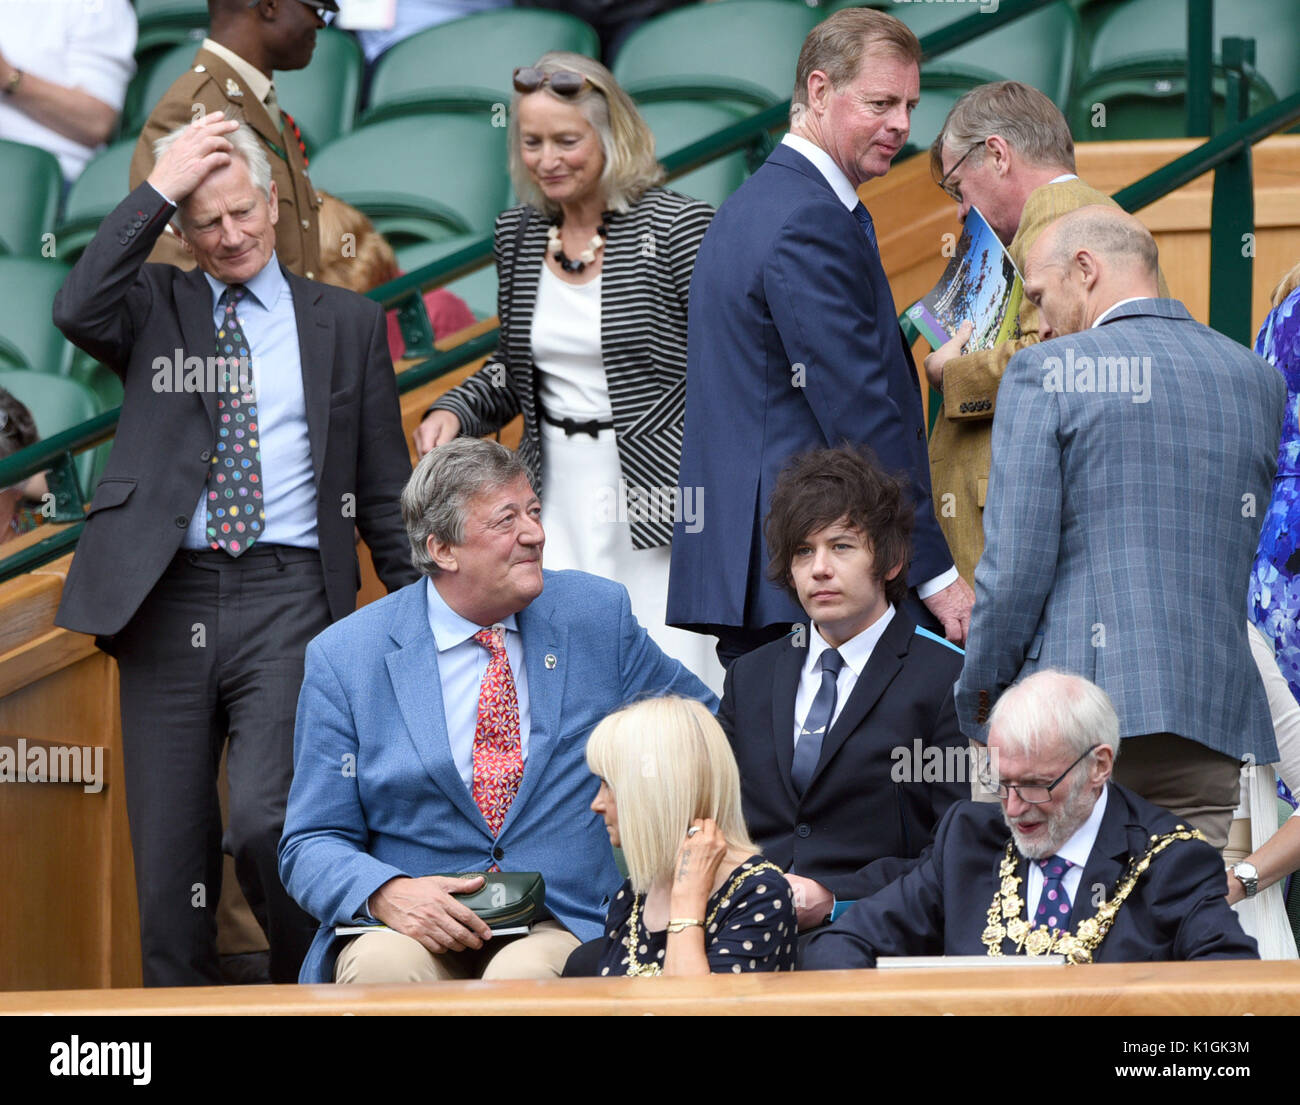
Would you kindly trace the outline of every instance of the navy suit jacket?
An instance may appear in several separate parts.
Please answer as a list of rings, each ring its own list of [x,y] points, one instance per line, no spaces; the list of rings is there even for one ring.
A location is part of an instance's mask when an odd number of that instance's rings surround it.
[[[941,822],[930,855],[877,894],[856,903],[837,922],[811,939],[800,964],[805,970],[874,967],[879,956],[983,955],[987,950],[981,939],[1010,832],[1004,821],[1000,804],[964,801],[953,806]],[[1226,900],[1226,876],[1219,852],[1201,840],[1176,841],[1154,858],[1117,914],[1114,925],[1094,954],[1096,963],[1258,957],[1256,942],[1245,934]],[[1131,858],[1146,853],[1151,835],[1171,832],[1180,822],[1174,816],[1118,784],[1110,783],[1108,801],[1094,846],[1083,871],[1069,923],[1071,929],[1095,913],[1095,886],[1110,899]],[[1022,898],[1027,888],[1027,862],[1019,861]],[[1014,944],[1005,940],[1003,954],[1014,954]]]
[[[951,804],[969,795],[967,742],[958,728],[952,689],[962,663],[962,651],[917,627],[904,613],[896,610],[824,742],[818,764],[802,797],[791,783],[795,698],[807,652],[807,634],[789,636],[740,657],[728,672],[718,719],[732,743],[740,771],[745,822],[764,855],[783,868],[823,884],[841,901],[859,899],[883,887],[908,868],[933,837],[936,826]],[[948,767],[960,763],[960,778],[935,778],[933,748]]]
[[[621,881],[602,819],[589,808],[599,786],[584,761],[587,736],[604,715],[638,698],[667,693],[686,695],[714,708],[717,700],[697,678],[660,651],[632,615],[626,589],[616,583],[580,572],[547,572],[542,594],[517,615],[528,679],[530,728],[523,780],[499,833],[494,837],[454,763],[446,727],[435,642],[429,625],[424,579],[357,611],[310,642],[295,728],[294,771],[280,851],[280,874],[288,892],[322,923],[301,970],[301,982],[331,982],[339,943],[332,928],[360,916],[371,893],[394,877],[483,871],[495,863],[504,871],[540,871],[546,883],[546,906],[581,940],[599,935],[610,896]]]
[[[766,553],[761,527],[779,471],[797,453],[845,444],[870,446],[885,467],[909,477],[916,517],[909,581],[913,586],[940,575],[953,563],[932,509],[925,426],[916,371],[897,324],[894,301],[876,250],[816,167],[789,146],[781,146],[722,206],[704,236],[694,269],[689,300],[685,427],[680,483],[702,495],[700,518],[674,526],[667,622],[707,632],[710,626],[752,627],[802,621],[802,611],[784,591],[765,579]]]

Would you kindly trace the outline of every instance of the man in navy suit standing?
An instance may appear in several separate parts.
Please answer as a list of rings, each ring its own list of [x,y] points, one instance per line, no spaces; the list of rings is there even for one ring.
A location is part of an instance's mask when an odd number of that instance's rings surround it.
[[[789,594],[766,579],[761,522],[780,471],[793,454],[845,444],[870,447],[888,469],[907,473],[916,517],[913,556],[907,574],[918,616],[941,625],[948,639],[963,643],[974,593],[958,576],[931,503],[925,428],[917,373],[896,322],[896,310],[878,253],[873,221],[855,191],[865,181],[885,174],[910,133],[909,116],[919,97],[920,42],[900,20],[868,8],[839,11],[810,32],[798,60],[790,132],[761,168],[721,207],[704,238],[694,270],[689,305],[687,396],[680,483],[702,495],[702,517],[674,529],[667,622],[719,636],[718,654],[724,663],[786,633],[803,615]]]

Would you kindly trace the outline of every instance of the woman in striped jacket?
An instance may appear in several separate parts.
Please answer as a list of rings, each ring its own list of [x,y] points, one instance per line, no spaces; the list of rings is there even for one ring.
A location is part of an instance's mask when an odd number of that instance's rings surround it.
[[[524,426],[520,450],[542,503],[548,569],[579,569],[618,580],[629,589],[634,613],[661,647],[718,689],[722,678],[706,637],[664,627],[670,538],[675,517],[699,523],[704,505],[678,487],[685,396],[687,300],[696,253],[713,212],[710,206],[657,186],[663,176],[649,128],[605,66],[580,55],[553,51],[515,74],[509,133],[511,177],[523,204],[499,215],[495,230],[500,341],[482,369],[434,403],[415,433],[421,454],[459,435],[489,435],[522,413]]]

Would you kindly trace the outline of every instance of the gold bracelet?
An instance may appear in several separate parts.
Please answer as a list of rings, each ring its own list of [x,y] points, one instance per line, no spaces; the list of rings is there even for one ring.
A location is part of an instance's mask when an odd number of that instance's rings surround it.
[[[12,68],[11,73],[5,84],[4,92],[7,96],[11,96],[16,92],[24,77],[24,71],[17,68]]]
[[[670,919],[667,925],[667,931],[669,934],[678,933],[688,928],[697,926],[703,928],[703,921],[696,919],[685,918],[687,919]]]

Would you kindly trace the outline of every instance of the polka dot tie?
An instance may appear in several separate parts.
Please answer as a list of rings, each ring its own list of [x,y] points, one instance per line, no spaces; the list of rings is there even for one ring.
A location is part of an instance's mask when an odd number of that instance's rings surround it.
[[[222,383],[217,402],[218,437],[207,477],[206,534],[210,546],[238,558],[261,534],[265,526],[257,403],[249,349],[236,308],[248,290],[242,285],[231,285],[223,292],[218,304],[224,311],[216,333],[218,363],[222,368]]]
[[[1072,905],[1062,882],[1064,876],[1075,864],[1057,855],[1035,861],[1043,872],[1044,881],[1034,925],[1054,929],[1067,928]]]
[[[521,747],[519,711],[515,685],[505,646],[505,629],[500,625],[474,633],[474,640],[491,652],[491,658],[480,685],[477,721],[473,745],[473,799],[483,815],[494,837],[498,835],[521,782],[524,766]]]

